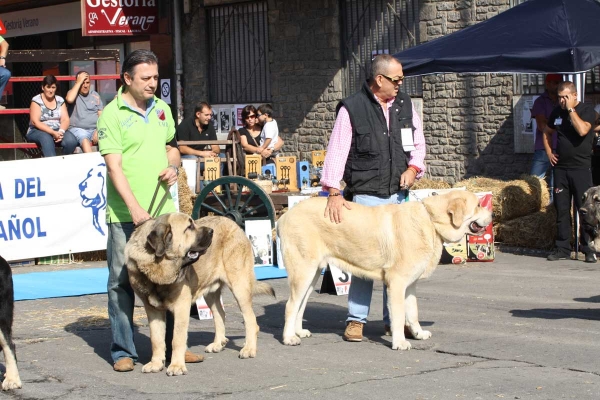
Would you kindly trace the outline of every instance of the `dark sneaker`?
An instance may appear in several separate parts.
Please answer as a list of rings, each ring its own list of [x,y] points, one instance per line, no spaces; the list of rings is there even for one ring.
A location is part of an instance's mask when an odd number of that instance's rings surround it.
[[[547,258],[548,261],[552,261],[565,260],[570,259],[570,253],[560,249],[555,249]]]
[[[357,321],[350,321],[347,326],[343,336],[344,341],[356,342],[360,342],[364,339],[362,333],[364,324]]]
[[[595,263],[597,262],[597,258],[595,253],[594,252],[590,252],[586,254],[585,255],[585,262],[588,263]]]

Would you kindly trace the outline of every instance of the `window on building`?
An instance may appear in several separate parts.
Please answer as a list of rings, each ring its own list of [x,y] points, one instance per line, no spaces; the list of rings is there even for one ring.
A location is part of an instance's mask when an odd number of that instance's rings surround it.
[[[394,54],[408,48],[419,44],[419,0],[340,0],[342,29],[343,83],[344,97],[358,90],[367,77],[372,58],[378,54]],[[410,77],[403,82],[402,90],[411,95],[422,95],[421,77]]]
[[[214,104],[259,103],[270,101],[271,93],[268,59],[268,34],[267,1],[260,1],[207,8],[208,15],[209,69],[209,94],[210,102]]]

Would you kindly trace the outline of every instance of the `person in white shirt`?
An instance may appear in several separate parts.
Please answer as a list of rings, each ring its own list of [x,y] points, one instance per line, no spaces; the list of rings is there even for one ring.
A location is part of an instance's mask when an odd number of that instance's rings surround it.
[[[279,135],[279,131],[277,121],[272,117],[273,111],[271,104],[263,104],[257,108],[257,115],[259,123],[263,126],[261,134],[260,153],[266,163],[274,162],[274,159],[278,154],[284,143],[283,139]]]

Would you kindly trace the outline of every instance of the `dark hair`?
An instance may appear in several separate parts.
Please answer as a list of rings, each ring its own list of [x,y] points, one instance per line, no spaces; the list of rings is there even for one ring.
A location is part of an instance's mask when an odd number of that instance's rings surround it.
[[[246,120],[249,115],[251,112],[255,114],[256,114],[257,110],[256,109],[253,105],[248,105],[243,108],[241,113],[242,123],[245,128],[246,124]]]
[[[266,114],[267,116],[272,117],[273,111],[272,105],[267,103],[268,104],[263,104],[259,106],[257,111],[261,113],[262,114]]]
[[[88,73],[89,76],[89,73],[88,72],[84,70],[81,70],[77,72],[75,76],[75,78],[76,78],[80,75],[84,73]]]
[[[140,64],[158,64],[158,59],[156,55],[151,51],[146,49],[139,49],[134,51],[127,55],[123,63],[121,72],[120,77],[123,85],[127,87],[127,85],[124,79],[124,74],[126,73],[133,77],[135,67]]]
[[[194,116],[197,112],[201,112],[204,108],[208,108],[210,110],[212,109],[211,105],[207,102],[204,102],[204,101],[196,104],[194,112]]]
[[[57,80],[55,76],[50,74],[50,75],[45,76],[42,81],[42,87],[47,86],[57,85]]]

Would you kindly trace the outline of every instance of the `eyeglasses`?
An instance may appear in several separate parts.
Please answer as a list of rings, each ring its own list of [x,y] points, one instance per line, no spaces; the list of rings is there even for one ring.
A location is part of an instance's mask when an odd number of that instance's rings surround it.
[[[393,78],[383,74],[379,74],[389,80],[390,82],[394,84],[398,84],[404,80],[405,78],[405,76],[400,76]]]
[[[256,114],[256,118],[260,118],[263,114]]]
[[[253,115],[249,115],[245,118],[247,119],[254,118],[258,117],[254,114]]]

